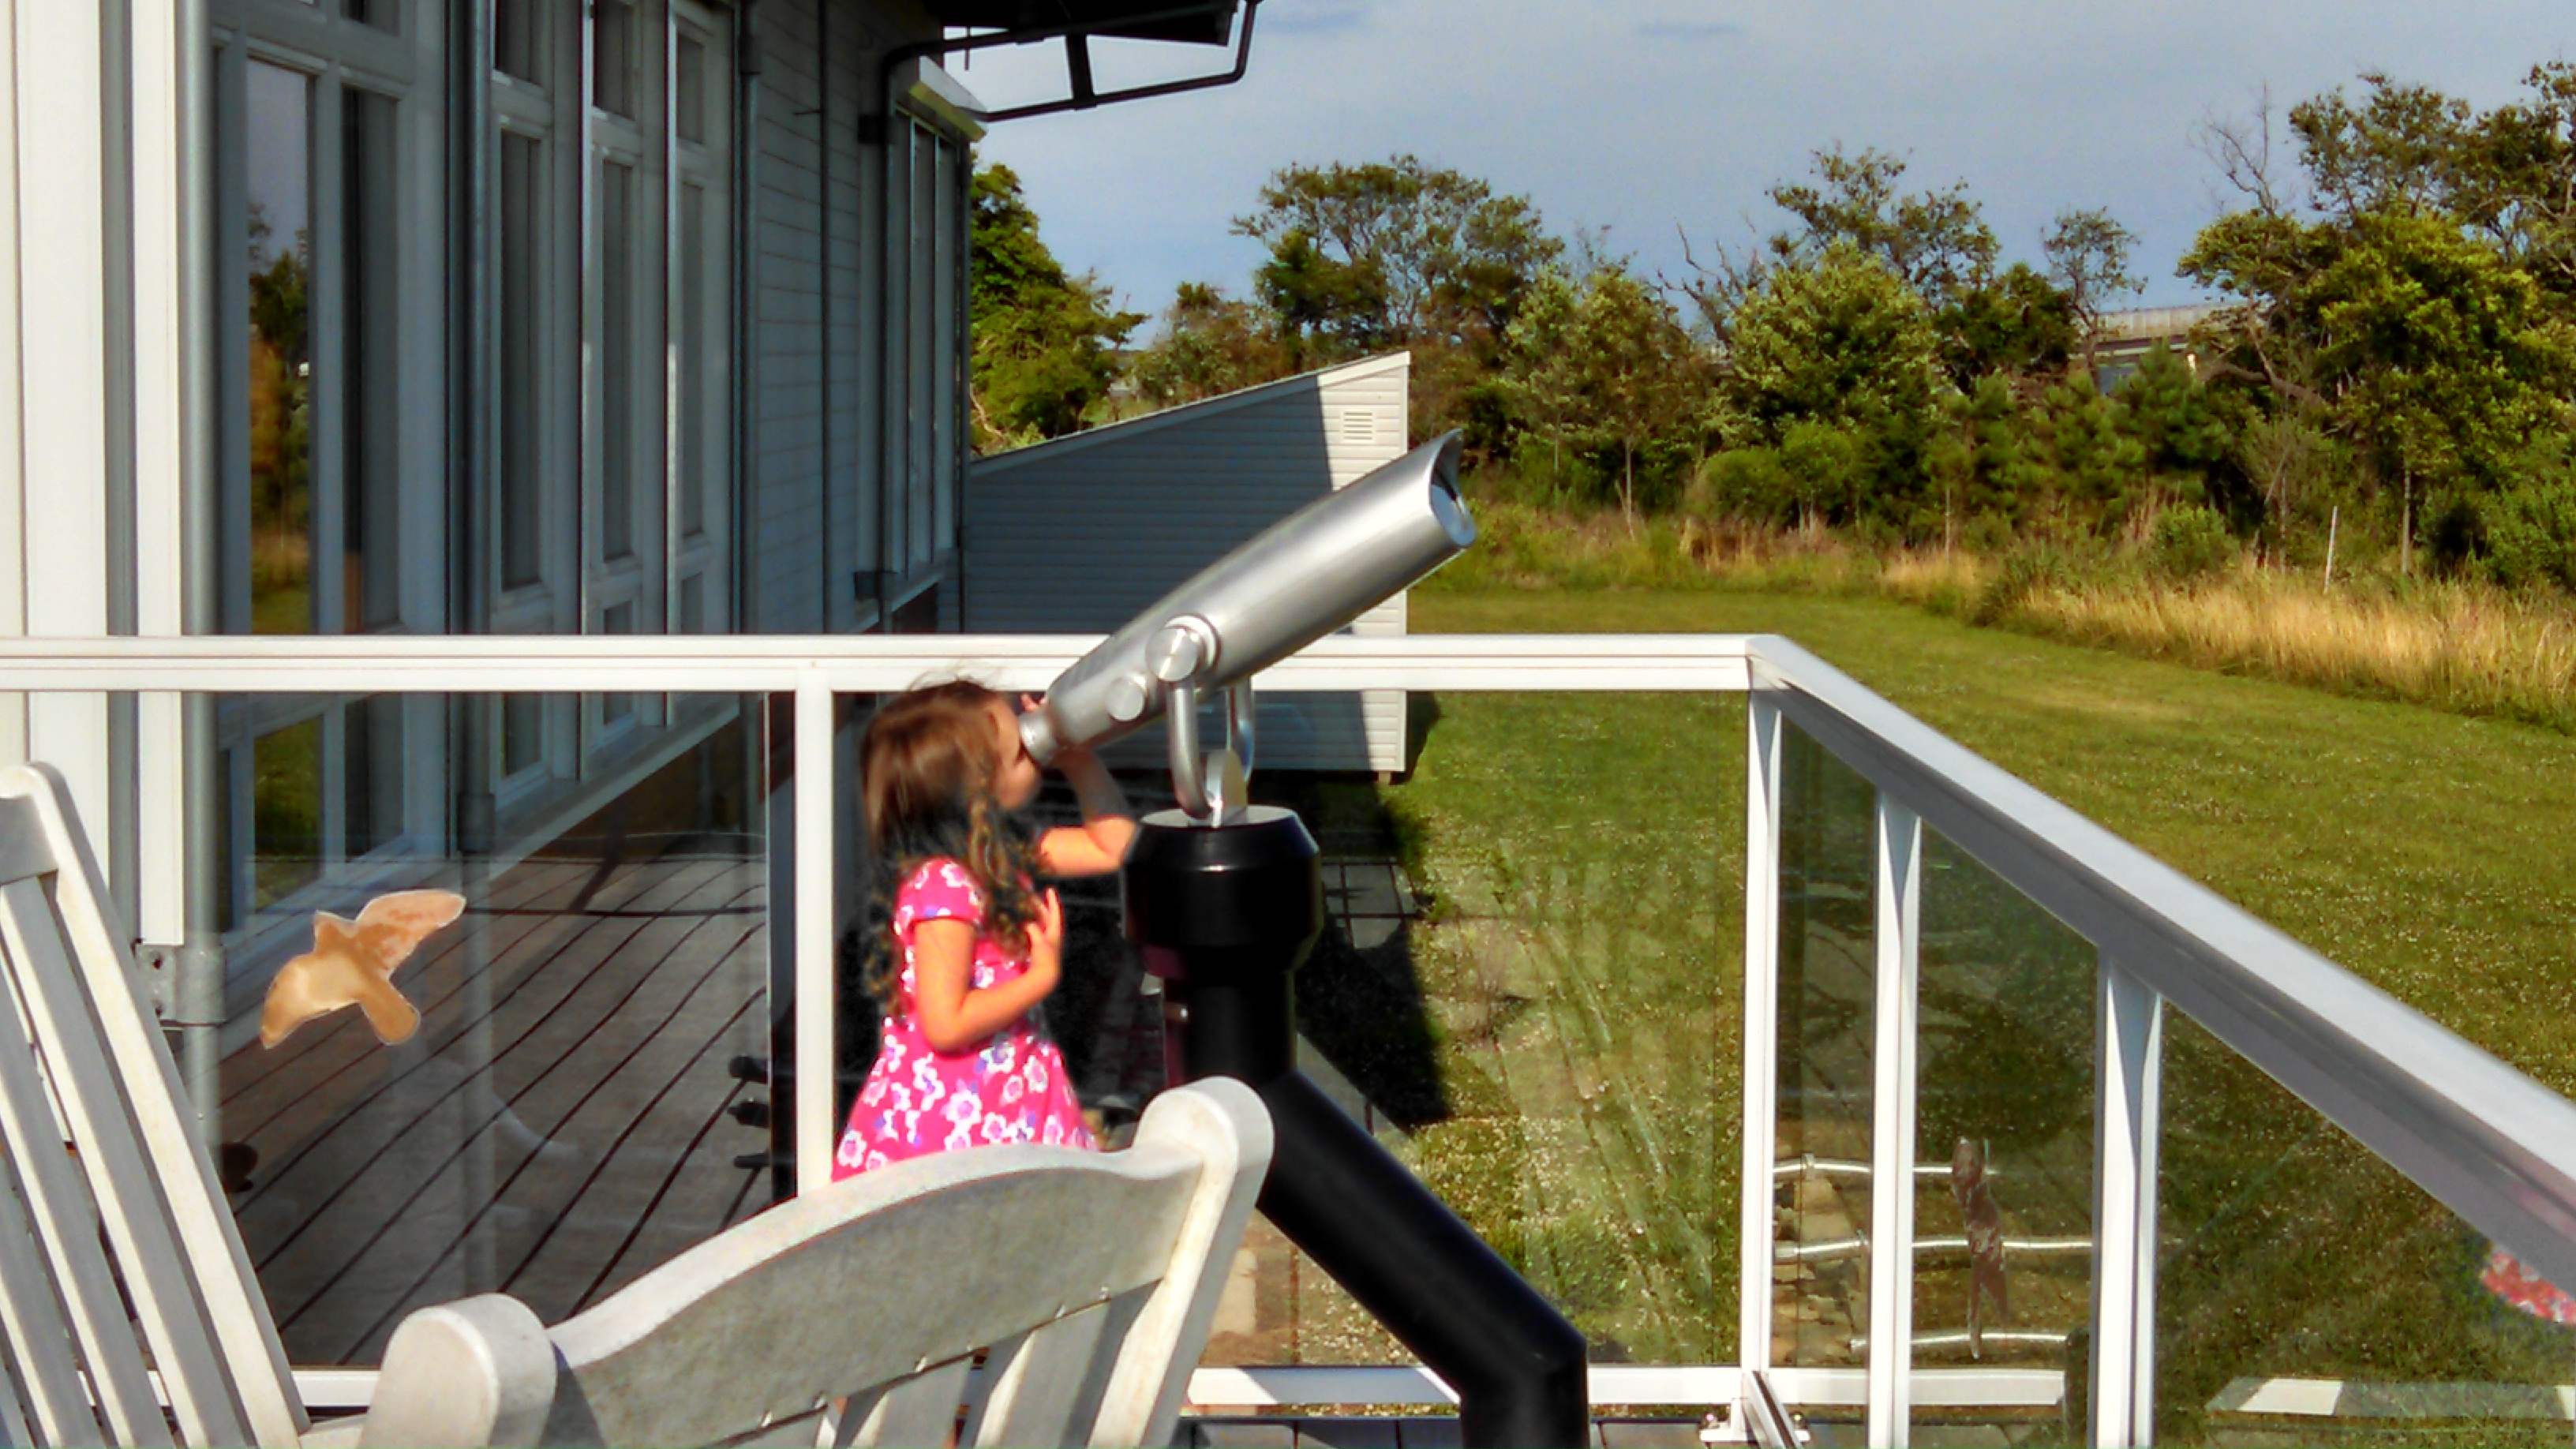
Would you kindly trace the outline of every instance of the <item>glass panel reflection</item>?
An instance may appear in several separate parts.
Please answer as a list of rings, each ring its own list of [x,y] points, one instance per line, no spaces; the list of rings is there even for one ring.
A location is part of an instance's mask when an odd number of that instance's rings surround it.
[[[1585,1333],[1596,1361],[1733,1362],[1739,1204],[1742,704],[1689,696],[1413,694],[1410,700],[1413,769],[1397,783],[1280,767],[1254,777],[1255,796],[1299,810],[1322,850],[1327,919],[1324,939],[1295,979],[1300,1065]],[[1206,1363],[1410,1363],[1413,1359],[1306,1256],[1257,1219],[1219,1307]],[[1063,1016],[1049,1012],[1088,1102],[1160,1031],[1078,972],[1069,950]],[[1264,695],[1263,746],[1281,761],[1354,753],[1365,701],[1352,695]],[[1156,739],[1127,786],[1140,807],[1170,800]],[[1114,932],[1116,889],[1085,895]]]
[[[2156,1441],[2164,1445],[2256,1442],[2563,1445],[2569,1442],[2576,1327],[2544,1316],[2555,1304],[2576,1312],[2576,1304],[2510,1280],[2486,1238],[2180,1013],[2167,1009],[2159,1189]]]
[[[767,801],[784,782],[767,779],[760,700],[681,695],[651,737],[502,805],[489,857],[454,849],[458,730],[500,765],[500,700],[379,696],[308,703],[310,716],[257,741],[263,787],[291,756],[316,826],[289,837],[271,818],[287,791],[264,789],[244,874],[260,884],[226,943],[228,1014],[221,1071],[222,1172],[249,1251],[293,1361],[320,1365],[377,1361],[394,1325],[411,1309],[479,1292],[508,1291],[557,1322],[769,1202],[766,1067],[740,1074],[734,1061],[770,1053]],[[298,701],[226,700],[234,719]]]
[[[1913,1359],[1918,1370],[1981,1364],[2059,1370],[2081,1383],[2091,1305],[2097,951],[2092,946],[1951,843],[1927,829],[1924,836],[1919,945]],[[2083,1442],[2084,1425],[2067,1414],[2043,1413],[2007,1423],[1978,1411],[1977,1422],[2011,1428],[2013,1444]],[[1959,1424],[1961,1413],[1916,1408],[1915,1422]]]
[[[1805,1367],[1859,1365],[1865,1356],[1855,1343],[1866,1331],[1869,1249],[1874,979],[1873,951],[1875,790],[1805,735],[1783,724],[1778,1003],[1773,1364]]]

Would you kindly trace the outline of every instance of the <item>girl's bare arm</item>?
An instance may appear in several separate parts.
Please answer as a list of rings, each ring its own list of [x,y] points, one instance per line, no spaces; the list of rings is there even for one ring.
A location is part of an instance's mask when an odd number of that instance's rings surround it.
[[[1031,1010],[1055,990],[1061,971],[1062,913],[1057,895],[1050,890],[1037,903],[1038,918],[1028,929],[1028,970],[1014,979],[986,989],[971,986],[977,928],[963,921],[948,918],[924,921],[914,927],[915,1012],[929,1046],[941,1053],[967,1052]]]
[[[1067,877],[1107,874],[1119,869],[1138,828],[1123,791],[1098,758],[1087,750],[1067,750],[1054,761],[1075,790],[1086,822],[1080,828],[1061,827],[1045,832],[1036,845],[1040,867],[1050,876]]]

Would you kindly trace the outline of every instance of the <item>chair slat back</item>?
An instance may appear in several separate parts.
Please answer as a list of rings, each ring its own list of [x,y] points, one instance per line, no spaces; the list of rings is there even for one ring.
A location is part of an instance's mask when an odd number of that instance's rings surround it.
[[[108,924],[102,881],[60,777],[40,763],[0,768],[0,1104],[9,1157],[0,1227],[0,1296],[6,1296],[9,1370],[35,1442],[172,1443],[293,1445],[307,1426],[278,1337],[180,1088],[177,1072],[126,943]],[[76,1357],[97,1405],[88,1421],[61,1402],[57,1347]],[[166,1418],[145,1372],[146,1354],[169,1404]],[[42,1282],[26,1271],[41,1260]]]
[[[1165,1443],[1271,1152],[1267,1114],[1243,1084],[1218,1080],[1164,1093],[1146,1113],[1133,1149],[1110,1155],[1040,1147],[987,1147],[900,1164],[786,1203],[698,1246],[566,1323],[506,1344],[491,1327],[527,1310],[496,1295],[414,1315],[391,1342],[364,1443],[418,1442],[462,1396],[497,1405],[550,1394],[541,1443],[892,1445],[947,1442],[963,1414],[964,1445]],[[459,1372],[480,1378],[470,1395],[457,1388]]]

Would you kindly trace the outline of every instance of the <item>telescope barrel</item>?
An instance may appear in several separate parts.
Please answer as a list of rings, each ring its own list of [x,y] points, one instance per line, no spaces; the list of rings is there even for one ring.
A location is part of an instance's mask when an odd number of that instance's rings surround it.
[[[1200,698],[1242,682],[1415,583],[1470,545],[1476,530],[1458,492],[1459,435],[1453,431],[1302,508],[1217,561],[1146,609],[1056,679],[1039,708],[1021,717],[1022,740],[1041,764],[1067,748],[1104,746],[1163,713],[1168,686],[1189,684]]]

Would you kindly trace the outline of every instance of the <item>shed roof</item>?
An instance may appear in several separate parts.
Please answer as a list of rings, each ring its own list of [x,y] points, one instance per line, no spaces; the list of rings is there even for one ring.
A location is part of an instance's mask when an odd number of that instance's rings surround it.
[[[1410,366],[1409,354],[1399,352],[1381,355],[1316,370],[1181,405],[1114,424],[977,459],[972,466],[978,476],[1012,469],[1033,462],[1055,459],[1112,440],[1126,440],[1154,430],[1199,420],[1303,390],[1318,390],[1332,384],[1371,377]]]

